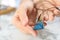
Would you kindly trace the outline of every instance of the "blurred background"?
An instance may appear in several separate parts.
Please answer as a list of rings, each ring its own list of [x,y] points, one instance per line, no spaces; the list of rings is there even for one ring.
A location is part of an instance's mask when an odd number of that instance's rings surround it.
[[[47,22],[48,24],[45,28],[44,30],[40,30],[38,36],[36,38],[30,35],[26,35],[22,33],[18,30],[15,28],[16,27],[12,25],[11,20],[11,19],[19,5],[21,1],[22,0],[0,0],[0,40],[60,40],[60,17],[55,17],[54,21],[50,22]]]

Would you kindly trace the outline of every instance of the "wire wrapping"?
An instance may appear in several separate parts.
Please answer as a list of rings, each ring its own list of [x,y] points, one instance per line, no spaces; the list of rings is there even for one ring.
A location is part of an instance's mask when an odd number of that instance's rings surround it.
[[[49,17],[48,12],[48,11],[52,12],[54,14],[54,10],[50,10],[53,8],[54,8],[60,11],[60,9],[54,4],[57,4],[53,1],[55,3],[52,3],[48,1],[45,0],[45,1],[50,3],[53,7],[45,9],[45,7],[43,3],[43,1],[41,1],[39,2],[43,5],[39,5],[43,7],[43,9],[36,8],[36,4],[34,4],[35,6],[33,7],[37,10],[35,11],[40,11],[38,10],[42,11],[42,13],[38,13],[36,20],[36,24],[34,28],[34,30],[39,30],[44,28],[44,24],[47,24],[45,23],[44,22],[44,17],[43,17],[46,11],[46,13]],[[55,15],[53,15],[53,16],[54,16]]]

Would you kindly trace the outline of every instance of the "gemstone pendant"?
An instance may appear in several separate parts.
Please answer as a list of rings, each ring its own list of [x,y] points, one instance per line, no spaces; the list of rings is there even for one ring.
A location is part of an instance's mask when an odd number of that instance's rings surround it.
[[[35,30],[39,30],[44,29],[44,26],[42,21],[37,23],[36,24],[33,29]]]

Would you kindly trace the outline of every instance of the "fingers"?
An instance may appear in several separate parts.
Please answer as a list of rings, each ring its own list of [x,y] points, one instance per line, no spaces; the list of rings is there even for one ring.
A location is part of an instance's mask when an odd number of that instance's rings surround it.
[[[49,17],[49,21],[53,21],[54,17],[54,14],[51,12],[48,13]]]
[[[22,32],[28,34],[33,35],[35,38],[37,35],[37,31],[33,30],[33,28],[31,26],[27,25],[26,26],[22,25],[20,20],[19,20],[18,16],[14,16],[12,20],[14,21],[12,21],[13,23],[16,27],[18,29]]]
[[[48,12],[44,14],[44,21],[49,21],[47,20],[52,21],[53,21],[54,17],[54,14],[50,11],[48,11]]]
[[[47,21],[49,19],[49,15],[46,13],[48,13],[47,10],[44,14],[44,21]]]

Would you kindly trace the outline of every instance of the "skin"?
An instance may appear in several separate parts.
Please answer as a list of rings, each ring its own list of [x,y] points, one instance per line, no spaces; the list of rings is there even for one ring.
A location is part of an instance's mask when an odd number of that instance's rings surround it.
[[[33,25],[31,26],[28,24],[29,20],[32,21],[34,19],[32,19],[30,20],[28,16],[27,14],[27,10],[32,11],[33,9],[33,4],[38,2],[40,0],[33,0],[33,2],[30,0],[23,0],[20,5],[18,9],[16,11],[12,19],[12,22],[16,27],[17,28],[22,32],[28,34],[32,34],[33,36],[37,36],[37,31],[35,30],[33,30],[34,25],[33,27]],[[48,22],[48,20],[52,21],[54,18],[53,14],[54,15],[57,15],[58,13],[57,14],[58,10],[54,8],[53,8],[49,10],[54,10],[54,13],[53,13],[49,11],[47,12],[49,12],[47,16],[47,14],[44,14],[44,16],[45,20],[44,21],[46,21],[47,20]],[[47,0],[53,3],[55,2],[57,7],[58,6],[60,5],[60,1],[58,0],[54,0],[54,2],[51,1],[51,0]],[[48,7],[52,7],[52,5],[48,3],[46,5],[45,3],[46,10]],[[37,7],[40,8],[38,5],[39,5],[38,3]],[[29,22],[31,23],[33,22]],[[54,3],[54,5],[55,5],[55,4]],[[42,7],[41,6],[41,8],[42,8]],[[38,13],[39,13],[39,12],[38,11]],[[46,13],[46,12],[45,11],[45,13]],[[29,13],[28,12],[28,14],[29,14]],[[32,15],[32,14],[31,13],[31,15]],[[34,16],[34,18],[35,18],[35,17]]]

